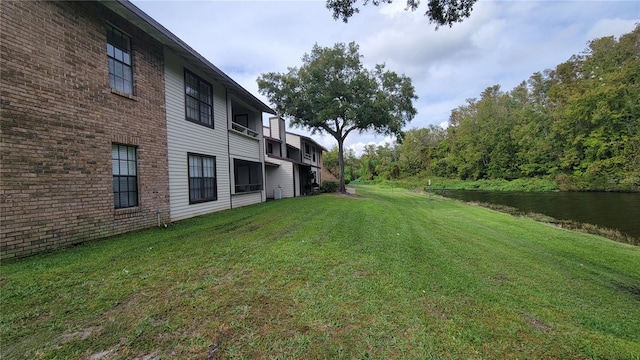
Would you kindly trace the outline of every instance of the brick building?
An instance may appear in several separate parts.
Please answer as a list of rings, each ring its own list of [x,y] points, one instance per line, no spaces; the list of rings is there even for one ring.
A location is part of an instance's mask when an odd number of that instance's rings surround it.
[[[92,2],[1,1],[0,21],[0,258],[18,257],[157,225],[169,221],[265,200],[264,179],[252,177],[252,186],[243,188],[245,167],[249,175],[260,163],[263,169],[262,136],[253,135],[249,128],[262,113],[273,111],[155,21],[127,1]],[[207,138],[223,142],[219,148],[209,148]],[[242,150],[247,143],[259,151]],[[233,127],[235,118],[244,123]]]

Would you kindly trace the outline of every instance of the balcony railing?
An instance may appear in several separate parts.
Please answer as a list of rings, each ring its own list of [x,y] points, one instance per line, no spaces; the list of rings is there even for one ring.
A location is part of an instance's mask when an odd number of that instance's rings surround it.
[[[232,123],[232,129],[236,131],[247,135],[253,137],[258,137],[259,133],[255,131],[237,123],[233,122]]]

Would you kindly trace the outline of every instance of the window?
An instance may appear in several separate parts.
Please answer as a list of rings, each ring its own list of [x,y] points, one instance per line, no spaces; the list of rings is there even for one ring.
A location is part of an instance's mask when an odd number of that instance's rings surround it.
[[[234,122],[243,126],[246,128],[249,128],[249,118],[248,114],[243,114],[241,115],[235,115],[234,118]]]
[[[235,193],[263,190],[262,169],[262,164],[258,162],[253,162],[236,159],[234,159],[235,189]]]
[[[271,143],[267,143],[267,153],[269,154],[273,154],[273,144]]]
[[[185,96],[186,118],[188,120],[212,128],[214,127],[212,113],[213,102],[212,97],[212,85],[206,82],[185,69]]]
[[[310,147],[309,144],[305,143],[304,146],[304,158],[306,159],[310,159],[311,157]]]
[[[138,206],[137,160],[136,147],[117,144],[112,144],[112,160],[114,207],[118,209]]]
[[[217,200],[216,162],[216,158],[212,156],[203,155],[188,153],[188,160],[189,194],[189,200],[190,204]]]
[[[111,88],[126,94],[133,95],[133,79],[132,66],[131,45],[130,38],[115,28],[109,27],[107,31],[107,49],[109,73],[110,85]]]
[[[315,163],[316,159],[316,150],[315,145],[312,149],[312,161],[314,161]]]

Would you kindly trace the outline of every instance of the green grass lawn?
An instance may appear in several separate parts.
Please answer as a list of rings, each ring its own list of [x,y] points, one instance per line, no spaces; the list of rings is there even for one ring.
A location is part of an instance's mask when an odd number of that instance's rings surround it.
[[[640,248],[558,228],[474,206],[399,189],[360,186],[357,197],[326,195],[275,201],[183,221],[164,229],[143,231],[1,265],[0,286],[0,357],[4,359],[65,359],[266,358],[549,359],[640,359]]]

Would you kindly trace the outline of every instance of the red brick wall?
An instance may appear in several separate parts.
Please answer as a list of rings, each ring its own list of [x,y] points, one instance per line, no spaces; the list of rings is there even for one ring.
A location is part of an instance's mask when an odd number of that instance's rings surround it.
[[[337,177],[332,174],[324,167],[322,167],[321,176],[322,181],[329,180],[337,181],[338,179]]]
[[[166,126],[162,46],[150,37],[124,21],[98,3],[90,2],[39,2],[2,0],[1,5],[0,61],[1,86],[0,91],[0,258],[7,258],[23,256],[156,225],[158,209],[163,223],[169,219],[169,203]],[[138,146],[139,207],[123,210],[113,208],[111,146],[114,142]],[[106,46],[107,21],[131,36],[134,74],[134,97],[125,97],[112,92],[109,86]]]

